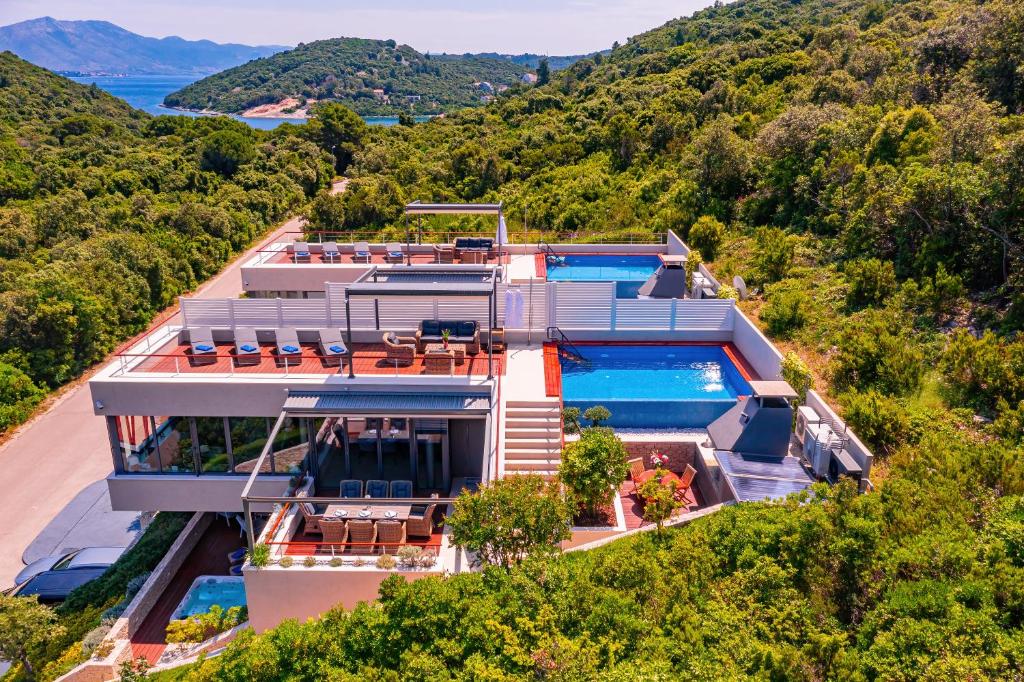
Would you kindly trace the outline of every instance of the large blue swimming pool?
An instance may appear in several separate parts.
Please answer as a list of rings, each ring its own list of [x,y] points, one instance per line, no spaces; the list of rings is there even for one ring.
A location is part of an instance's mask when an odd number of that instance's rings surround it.
[[[662,263],[657,255],[611,255],[571,254],[563,257],[565,262],[555,263],[548,261],[546,271],[547,281],[611,281],[617,283],[616,296],[620,298],[636,298],[638,289],[658,268]]]
[[[578,348],[589,362],[582,364],[562,357],[562,388],[564,406],[578,406],[582,411],[593,405],[604,405],[612,414],[610,426],[632,428],[703,428],[735,404],[738,396],[750,394],[750,386],[720,346],[597,346],[583,345]]]

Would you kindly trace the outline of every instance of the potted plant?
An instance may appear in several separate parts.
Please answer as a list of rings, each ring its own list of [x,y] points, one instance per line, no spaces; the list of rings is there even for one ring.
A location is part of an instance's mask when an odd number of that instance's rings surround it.
[[[442,344],[444,349],[447,350],[449,346],[450,330],[446,328],[441,329]]]

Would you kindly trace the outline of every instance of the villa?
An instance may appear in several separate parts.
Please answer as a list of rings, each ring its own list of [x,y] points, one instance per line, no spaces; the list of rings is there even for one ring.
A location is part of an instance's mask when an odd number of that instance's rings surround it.
[[[246,561],[240,568],[251,625],[260,632],[289,617],[302,619],[375,597],[381,581],[396,571],[409,578],[469,570],[469,561],[449,541],[444,519],[454,498],[498,478],[526,473],[556,476],[564,443],[562,408],[603,405],[641,477],[653,450],[667,456],[669,471],[688,479],[681,516],[704,513],[720,504],[776,498],[845,475],[868,487],[872,455],[814,390],[804,399],[780,377],[780,353],[730,299],[716,298],[720,284],[704,266],[686,280],[687,245],[670,231],[656,244],[516,243],[505,234],[501,204],[412,204],[406,207],[408,235],[398,243],[332,241],[331,235],[297,235],[260,251],[240,269],[246,297],[233,299],[181,298],[180,315],[141,338],[89,381],[95,414],[106,420],[114,469],[107,482],[114,510],[209,512],[233,520],[249,549],[266,548],[261,567]],[[575,528],[567,547],[599,542],[643,526],[642,506],[631,480],[618,493],[607,525]],[[419,215],[494,216],[502,227],[492,235],[458,234],[433,244],[414,223]],[[385,569],[375,563],[381,553],[400,554],[405,546],[410,560]]]

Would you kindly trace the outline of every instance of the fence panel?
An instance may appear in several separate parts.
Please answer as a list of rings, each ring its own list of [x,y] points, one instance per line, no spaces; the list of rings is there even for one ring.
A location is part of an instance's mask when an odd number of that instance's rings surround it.
[[[653,300],[635,299],[619,299],[616,303],[616,310],[615,329],[620,330],[662,330],[666,331],[671,329],[672,300],[658,299]]]
[[[596,330],[610,329],[612,325],[612,304],[615,293],[615,282],[559,282],[547,285],[552,288],[555,302],[554,309],[554,325],[565,330],[579,329],[584,330]]]

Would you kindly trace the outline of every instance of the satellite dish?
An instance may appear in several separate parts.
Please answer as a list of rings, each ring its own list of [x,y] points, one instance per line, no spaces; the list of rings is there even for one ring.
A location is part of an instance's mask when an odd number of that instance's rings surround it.
[[[733,286],[737,291],[739,295],[740,300],[745,300],[748,298],[748,294],[745,282],[741,276],[737,275],[733,277]]]

